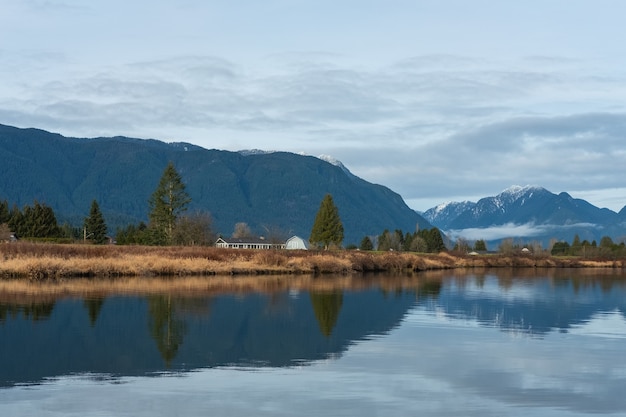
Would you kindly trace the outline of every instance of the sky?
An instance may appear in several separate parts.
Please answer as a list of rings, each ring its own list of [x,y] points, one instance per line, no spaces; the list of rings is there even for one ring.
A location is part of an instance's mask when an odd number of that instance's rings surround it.
[[[626,4],[623,0],[539,0],[513,1],[473,0],[106,0],[0,0],[0,123],[21,127],[35,127],[75,137],[126,136],[196,144],[206,148],[227,150],[260,149],[333,156],[357,176],[399,192],[409,206],[421,212],[446,201],[476,201],[515,185],[539,185],[555,193],[565,192],[616,212],[626,205],[626,55],[624,51]]]

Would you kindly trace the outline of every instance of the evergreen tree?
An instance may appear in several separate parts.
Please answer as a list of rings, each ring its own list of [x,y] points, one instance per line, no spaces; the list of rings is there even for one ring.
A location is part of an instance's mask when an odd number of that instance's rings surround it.
[[[10,214],[9,205],[6,199],[5,201],[0,201],[0,224],[4,223],[8,223],[10,219]]]
[[[26,205],[21,212],[15,205],[10,214],[9,225],[19,237],[44,238],[51,238],[58,237],[60,233],[60,229],[57,223],[55,215],[51,207],[36,201],[33,206]]]
[[[152,235],[152,240],[154,244],[171,244],[174,230],[178,216],[187,209],[187,206],[191,200],[185,189],[185,184],[182,182],[182,178],[176,170],[172,162],[167,165],[156,189],[149,200],[150,210],[149,216]]]
[[[440,230],[435,227],[430,229],[429,233],[430,237],[430,241],[427,240],[429,247],[430,252],[438,253],[446,250]]]
[[[322,201],[314,222],[309,240],[311,244],[328,248],[330,244],[340,245],[344,237],[344,231],[338,210],[334,203],[331,195],[327,194]]]
[[[474,250],[477,251],[487,251],[487,249],[486,242],[482,239],[478,239],[480,240],[475,241],[474,246]]]
[[[570,247],[570,254],[576,256],[580,255],[582,246],[579,235],[575,233],[572,243]]]
[[[370,251],[374,249],[373,244],[371,240],[368,236],[365,236],[362,240],[360,244],[360,250],[366,251]]]
[[[568,242],[561,241],[554,243],[554,244],[551,250],[551,255],[556,256],[561,256],[568,255],[570,250],[570,246]]]
[[[15,204],[10,211],[10,218],[8,222],[9,226],[12,230],[19,237],[24,237],[25,235],[24,218],[23,214]]]
[[[143,222],[141,222],[137,225],[129,225],[123,228],[118,228],[116,231],[116,243],[120,245],[147,244],[150,243],[148,234],[148,230],[147,225]]]
[[[378,241],[377,250],[380,251],[388,251],[391,247],[391,243],[390,234],[388,229],[385,229],[381,235],[379,235],[377,241]]]
[[[438,228],[435,227],[431,229],[423,229],[418,231],[417,235],[426,241],[427,251],[433,253],[438,253],[446,250],[442,235]]]
[[[84,219],[83,229],[84,235],[84,239],[89,239],[97,244],[102,244],[106,242],[107,228],[104,218],[99,208],[97,201],[93,199],[91,206],[90,213],[88,217]]]

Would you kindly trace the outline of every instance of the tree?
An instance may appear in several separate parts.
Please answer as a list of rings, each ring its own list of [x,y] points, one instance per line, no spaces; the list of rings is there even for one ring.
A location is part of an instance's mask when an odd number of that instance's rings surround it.
[[[415,233],[411,240],[410,251],[424,253],[428,251],[428,247],[426,241]]]
[[[185,211],[191,200],[185,189],[185,185],[182,181],[182,178],[176,170],[172,162],[170,162],[165,169],[158,185],[156,189],[149,200],[150,210],[149,216],[150,220],[150,227],[153,233],[152,238],[154,244],[171,244],[174,230],[178,216]]]
[[[89,216],[84,219],[83,228],[84,238],[85,240],[89,239],[97,244],[102,244],[106,242],[107,228],[105,221],[98,204],[96,200],[93,200],[92,202]]]
[[[252,236],[252,232],[250,228],[247,223],[243,222],[239,222],[235,224],[234,230],[232,236],[234,238],[248,238]]]
[[[575,233],[572,243],[570,247],[570,254],[576,256],[580,255],[582,247],[581,241],[579,235]]]
[[[459,237],[453,249],[455,251],[466,253],[469,252],[470,248],[469,242],[464,238],[463,237]]]
[[[127,226],[123,228],[118,228],[116,232],[116,243],[120,245],[145,244],[150,244],[149,233],[147,226],[144,222],[141,222],[136,226],[132,224]]]
[[[515,248],[514,242],[512,238],[506,238],[501,241],[499,249],[501,253],[508,254],[512,254]]]
[[[211,229],[212,219],[208,212],[197,212],[190,215],[184,215],[179,217],[176,224],[173,235],[173,244],[177,245],[194,246],[198,245],[203,246],[207,246],[213,244],[215,239]]]
[[[570,246],[568,242],[563,241],[559,241],[554,243],[550,252],[552,256],[563,256],[568,255],[570,250]]]
[[[439,229],[435,227],[431,229],[423,229],[417,232],[417,235],[421,237],[425,240],[428,250],[428,252],[434,253],[438,253],[446,250],[441,233]]]
[[[22,212],[15,205],[11,212],[11,218],[8,224],[19,237],[45,238],[53,238],[59,236],[59,229],[55,215],[51,207],[36,201],[33,206],[25,205]]]
[[[3,200],[5,201],[0,201],[0,224],[4,223],[8,223],[10,219],[10,214],[9,205],[7,200]]]
[[[486,242],[482,239],[478,239],[480,240],[476,240],[474,244],[474,250],[477,251],[487,251],[487,247]]]
[[[339,246],[343,240],[344,236],[344,231],[338,210],[334,203],[331,195],[327,194],[322,201],[314,222],[309,240],[311,244],[318,246],[323,246],[326,250],[332,244]]]
[[[370,251],[374,249],[373,244],[371,240],[368,236],[365,236],[362,240],[359,247],[361,251],[362,250],[365,251]]]

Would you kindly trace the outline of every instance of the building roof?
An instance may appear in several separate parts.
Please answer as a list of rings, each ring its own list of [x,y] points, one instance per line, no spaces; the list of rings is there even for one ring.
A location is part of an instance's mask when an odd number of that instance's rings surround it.
[[[271,244],[273,243],[263,238],[255,237],[238,238],[220,237],[217,241],[222,241],[229,244]]]

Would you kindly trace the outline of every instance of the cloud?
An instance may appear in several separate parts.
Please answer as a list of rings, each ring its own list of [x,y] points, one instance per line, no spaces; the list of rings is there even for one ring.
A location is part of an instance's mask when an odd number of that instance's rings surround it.
[[[556,192],[622,188],[620,180],[626,173],[622,133],[626,128],[625,79],[619,72],[594,73],[587,61],[554,56],[536,56],[512,62],[448,54],[424,55],[378,65],[356,65],[348,58],[325,52],[270,54],[253,64],[207,55],[181,55],[95,67],[74,67],[66,55],[47,52],[48,65],[31,66],[37,56],[2,50],[0,56],[14,70],[0,69],[9,87],[0,97],[0,115],[4,123],[44,128],[75,136],[127,135],[181,140],[207,147],[232,150],[234,146],[330,154],[343,161],[351,171],[369,181],[389,186],[409,201],[446,201],[452,196],[487,196],[516,183],[536,183]],[[30,72],[21,74],[14,69],[27,66]]]
[[[583,228],[597,228],[597,225],[589,223],[579,223],[564,225],[537,225],[532,223],[522,224],[507,223],[502,225],[493,226],[485,228],[475,228],[459,229],[446,231],[446,234],[453,240],[460,238],[472,241],[482,239],[488,241],[492,241],[510,238],[530,238],[558,233],[560,231]]]

